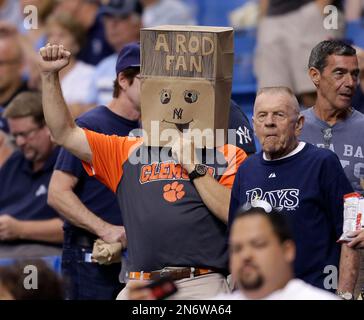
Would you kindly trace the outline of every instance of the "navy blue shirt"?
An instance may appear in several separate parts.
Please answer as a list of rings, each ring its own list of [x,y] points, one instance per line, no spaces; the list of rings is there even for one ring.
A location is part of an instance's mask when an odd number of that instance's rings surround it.
[[[87,34],[87,40],[85,44],[81,49],[77,56],[78,59],[88,64],[95,65],[108,56],[114,53],[114,51],[111,47],[107,42],[105,38],[104,30],[104,26],[101,18],[98,14],[93,25],[89,30]]]
[[[62,148],[56,163],[55,169],[67,172],[78,178],[78,182],[74,191],[85,206],[91,211],[104,220],[115,225],[122,225],[122,218],[115,194],[96,179],[87,175],[83,168],[80,160]],[[138,128],[140,122],[128,120],[114,113],[104,106],[100,106],[91,110],[79,117],[76,121],[80,127],[89,129],[101,133],[110,135],[115,134],[121,136],[127,136],[131,130]],[[66,221],[64,228],[73,231],[80,230]]]
[[[248,155],[256,152],[256,148],[255,144],[254,135],[251,126],[247,117],[237,104],[231,99],[229,121],[228,128],[235,130],[236,138],[236,143],[231,143],[229,140],[228,143],[235,145],[240,148],[244,150]]]
[[[297,248],[295,267],[296,276],[315,286],[323,288],[324,278],[328,275],[323,273],[325,266],[332,265],[338,267],[339,263],[340,247],[336,242],[342,234],[343,228],[343,196],[353,190],[342,168],[338,157],[330,150],[319,148],[307,143],[301,151],[287,158],[273,161],[264,160],[261,152],[250,157],[241,165],[236,176],[232,191],[229,216],[230,225],[238,207],[246,202],[250,202],[257,197],[267,201],[276,209],[286,214],[292,229]]]
[[[0,214],[8,214],[19,220],[40,220],[51,219],[60,216],[51,207],[47,205],[47,195],[49,182],[53,171],[53,167],[57,158],[59,148],[56,148],[52,153],[42,169],[33,173],[31,162],[24,158],[22,152],[18,151],[14,152],[4,164],[0,170]]]

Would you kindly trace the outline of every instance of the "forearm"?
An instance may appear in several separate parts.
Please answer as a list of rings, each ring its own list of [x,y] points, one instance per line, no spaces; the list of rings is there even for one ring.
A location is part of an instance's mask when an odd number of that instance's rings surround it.
[[[86,207],[72,190],[54,190],[54,191],[50,189],[48,199],[48,204],[51,206],[60,214],[74,225],[84,229],[100,237],[109,224],[97,216]]]
[[[198,192],[204,203],[215,216],[225,223],[227,223],[228,219],[228,214],[231,192],[231,190],[224,186],[220,184],[210,175],[206,174],[204,177],[196,178],[193,182]]]
[[[338,291],[345,292],[349,292],[353,293],[357,280],[359,267],[360,259],[359,251],[350,248],[344,243],[341,250],[340,265],[339,278]]]
[[[62,220],[58,218],[53,219],[37,221],[19,221],[19,238],[21,239],[28,240],[41,241],[55,243],[63,243],[63,229],[62,231],[63,224]]]
[[[64,100],[60,84],[59,76],[58,72],[49,72],[47,73],[42,73],[41,80],[42,78],[42,100],[45,119],[48,126],[51,131],[53,137],[58,144],[62,145],[66,142],[67,137],[75,126],[73,118]]]
[[[354,21],[360,19],[363,6],[363,1],[361,0],[346,0],[345,3],[345,15],[346,21]]]

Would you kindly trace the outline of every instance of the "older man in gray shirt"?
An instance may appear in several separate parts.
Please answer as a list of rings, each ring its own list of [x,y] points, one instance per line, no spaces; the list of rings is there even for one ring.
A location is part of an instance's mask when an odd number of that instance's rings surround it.
[[[352,108],[352,99],[358,82],[359,70],[356,52],[354,48],[340,41],[330,40],[321,42],[312,50],[309,60],[309,74],[317,92],[317,100],[314,106],[302,112],[305,118],[305,122],[301,135],[301,140],[314,144],[320,147],[328,148],[335,152],[339,158],[346,174],[354,190],[364,195],[364,115]],[[361,254],[361,259],[358,285],[364,285],[364,256]],[[360,248],[357,244],[364,235],[357,233],[353,235],[353,241],[348,244],[351,248]]]
[[[320,42],[312,51],[309,62],[309,73],[313,82],[317,89],[317,100],[314,106],[302,112],[305,118],[305,123],[301,135],[301,140],[314,144],[320,147],[329,148],[337,154],[340,160],[345,172],[355,191],[364,194],[364,119],[364,115],[354,109],[351,105],[358,79],[359,71],[357,58],[355,49],[343,42],[332,40]]]

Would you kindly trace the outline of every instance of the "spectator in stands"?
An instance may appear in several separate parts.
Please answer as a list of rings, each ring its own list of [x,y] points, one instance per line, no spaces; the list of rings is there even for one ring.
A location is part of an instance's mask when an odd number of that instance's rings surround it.
[[[355,47],[357,54],[360,72],[359,75],[359,82],[352,100],[352,106],[358,111],[364,114],[364,48],[356,47]]]
[[[196,19],[193,15],[190,9],[187,4],[180,0],[140,0],[143,6],[144,11],[143,12],[142,19],[143,27],[152,27],[160,25],[196,25],[197,23]]]
[[[308,284],[299,279],[294,278],[293,264],[296,248],[286,217],[272,209],[268,202],[261,200],[253,201],[252,205],[247,204],[238,210],[231,228],[229,244],[230,258],[230,270],[232,274],[232,278],[238,289],[231,294],[219,295],[215,299],[245,300],[249,299],[284,300],[336,300],[335,295],[319,289]]]
[[[86,43],[81,49],[78,55],[78,59],[89,64],[96,65],[103,59],[113,53],[113,50],[106,41],[104,33],[104,28],[101,17],[98,14],[100,0],[63,0],[58,2],[56,9],[56,11],[70,14],[83,26],[86,31]]]
[[[0,194],[0,257],[29,257],[49,255],[60,255],[59,245],[63,239],[62,222],[57,213],[47,205],[47,191],[49,182],[58,152],[58,148],[52,143],[49,130],[45,124],[42,108],[41,94],[34,92],[22,92],[14,98],[7,108],[4,115],[8,120],[11,133],[19,150],[13,153],[0,170],[0,179],[1,183]]]
[[[23,19],[22,17],[20,4],[19,0],[0,0],[0,22],[3,22],[8,23],[16,27],[16,28],[20,28],[22,25]]]
[[[0,168],[11,154],[13,148],[7,135],[9,129],[6,121],[2,114],[9,103],[18,93],[28,89],[26,82],[22,79],[23,57],[21,46],[19,40],[16,35],[9,29],[0,27]]]
[[[232,223],[237,209],[240,205],[258,198],[269,202],[273,208],[286,214],[291,224],[297,248],[297,253],[295,263],[295,273],[297,277],[319,288],[324,288],[325,268],[328,264],[338,267],[340,259],[340,275],[338,287],[339,292],[353,294],[354,287],[357,280],[359,258],[357,251],[350,249],[345,243],[340,246],[336,243],[343,231],[343,195],[354,192],[337,157],[332,151],[319,148],[310,144],[298,141],[298,137],[302,128],[304,119],[300,114],[298,102],[291,90],[285,87],[262,88],[258,93],[254,107],[253,121],[255,133],[261,143],[263,151],[248,158],[246,162],[240,167],[236,176],[231,196],[229,221]]]
[[[338,155],[347,177],[351,183],[354,190],[364,194],[361,184],[361,180],[364,180],[364,142],[362,138],[364,135],[364,115],[352,108],[352,100],[357,86],[360,73],[355,49],[340,41],[329,40],[318,43],[312,50],[308,63],[310,76],[317,92],[317,100],[314,106],[302,112],[306,120],[300,137],[302,141],[308,142],[320,147],[329,148]]]
[[[22,78],[23,58],[23,54],[19,40],[16,35],[8,29],[0,27],[0,114],[7,106],[14,96],[20,92],[28,89],[26,83]],[[5,125],[0,123],[0,130],[3,129]]]
[[[336,5],[340,8],[338,0],[294,0],[290,1],[274,0],[261,0],[261,19],[258,29],[255,68],[259,88],[273,86],[285,86],[291,88],[304,106],[308,107],[313,105],[315,100],[315,88],[312,84],[307,74],[307,62],[311,48],[319,42],[326,39],[342,37],[343,33],[343,20],[339,12],[338,28],[325,29],[323,21],[324,17],[323,10],[325,5],[332,4]]]
[[[317,146],[330,149],[336,153],[340,160],[346,175],[355,191],[364,194],[364,143],[363,139],[364,133],[364,115],[353,108],[353,99],[358,83],[360,73],[355,49],[347,44],[340,41],[329,40],[318,43],[312,50],[309,61],[309,73],[317,91],[317,100],[314,106],[302,112],[306,120],[300,137],[302,141],[308,142]],[[359,283],[364,281],[364,257],[362,257],[359,278]]]
[[[42,260],[22,260],[9,265],[0,267],[0,300],[63,300],[64,295],[63,292],[63,280]],[[34,277],[29,280],[29,286],[33,285],[33,288],[25,288],[24,284],[26,280],[36,273],[36,281]]]
[[[89,91],[94,70],[94,66],[85,63],[77,59],[76,57],[85,40],[85,33],[83,28],[70,14],[58,13],[58,14],[50,16],[46,23],[48,42],[61,44],[73,54],[69,64],[60,74],[61,85],[64,98],[70,110],[75,117],[89,109],[91,105],[87,104]]]
[[[39,62],[42,74],[44,109],[48,124],[52,129],[52,136],[76,156],[92,164],[93,171],[101,181],[117,194],[128,239],[129,280],[137,281],[148,278],[161,277],[167,272],[177,280],[182,289],[176,298],[206,298],[228,290],[226,279],[221,272],[227,267],[226,236],[226,224],[228,212],[229,187],[232,183],[236,169],[246,158],[245,152],[235,146],[225,146],[224,151],[229,153],[229,157],[222,153],[221,149],[204,154],[201,162],[195,154],[191,160],[184,152],[181,158],[182,142],[184,150],[191,150],[191,141],[177,138],[171,152],[158,148],[149,148],[143,144],[142,138],[133,138],[110,136],[82,129],[74,123],[62,99],[61,91],[57,83],[57,72],[67,65],[70,53],[55,45],[50,45],[40,50],[41,58]],[[171,167],[165,172],[171,172],[171,176],[157,177],[158,181],[153,181],[153,185],[139,182],[139,174],[151,158],[154,164],[156,158]],[[95,159],[102,154],[95,150],[91,151],[87,136],[88,132],[106,141],[101,143],[102,147],[111,146],[103,160]],[[139,84],[135,81],[131,86],[126,80],[120,83],[120,89],[127,90],[129,100],[140,104]],[[101,178],[98,165],[107,170],[117,169],[119,177],[112,179],[113,174],[108,175],[113,182],[107,178]],[[208,163],[219,176],[207,173],[208,168],[200,162]],[[121,299],[126,297],[127,287],[117,297]],[[83,164],[89,175],[93,175],[85,161]],[[170,238],[169,242],[160,238],[167,234]],[[178,194],[170,192],[171,188],[178,188]],[[144,174],[149,176],[152,171],[147,169]],[[178,173],[174,176],[175,168],[180,168]],[[131,199],[137,194],[137,202]],[[188,233],[189,242],[184,241]],[[115,144],[107,139],[115,139]],[[157,227],[151,227],[152,221]],[[194,150],[188,155],[193,156]],[[58,53],[52,57],[52,52]],[[221,157],[217,162],[215,157]]]
[[[100,10],[100,14],[103,20],[105,31],[105,35],[108,43],[114,50],[114,54],[102,60],[97,66],[91,82],[91,87],[89,93],[89,102],[98,105],[108,105],[113,98],[113,94],[115,78],[115,67],[118,55],[121,50],[127,43],[139,41],[139,32],[141,25],[140,10],[137,0],[114,0],[106,5],[103,5]]]
[[[105,185],[93,178],[88,176],[82,165],[80,160],[64,149],[62,149],[59,156],[50,182],[48,202],[53,207],[63,216],[67,219],[64,226],[65,231],[62,264],[62,274],[69,279],[67,298],[78,300],[89,299],[99,299],[106,300],[115,299],[117,294],[122,288],[119,282],[120,263],[109,265],[98,265],[84,258],[91,254],[95,240],[99,238],[109,243],[122,242],[126,248],[125,230],[122,226],[122,216],[115,196]],[[139,127],[140,109],[139,104],[129,100],[127,91],[120,88],[120,83],[124,86],[125,81],[131,84],[139,81],[140,57],[140,47],[136,44],[125,45],[120,54],[116,66],[114,64],[114,75],[118,80],[118,85],[115,89],[114,98],[108,106],[99,106],[86,113],[77,119],[77,124],[81,126],[98,132],[112,135],[127,136],[131,130]]]
[[[358,111],[364,114],[364,38],[363,33],[364,29],[362,21],[363,16],[364,2],[356,0],[345,0],[346,31],[345,38],[350,41],[357,52],[358,59],[360,72],[359,77],[359,83],[353,97],[352,103],[352,107]]]

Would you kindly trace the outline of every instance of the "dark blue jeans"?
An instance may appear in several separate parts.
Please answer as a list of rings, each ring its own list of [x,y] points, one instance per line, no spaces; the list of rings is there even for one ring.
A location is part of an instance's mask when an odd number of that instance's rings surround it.
[[[119,275],[121,267],[121,264],[117,263],[106,266],[95,263],[85,262],[85,254],[92,253],[92,247],[80,246],[69,241],[66,233],[65,238],[62,257],[62,273],[66,283],[66,299],[73,300],[113,300],[125,285],[119,282]]]

